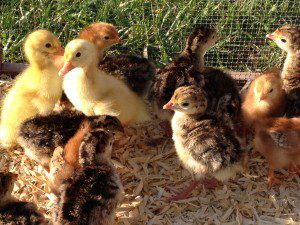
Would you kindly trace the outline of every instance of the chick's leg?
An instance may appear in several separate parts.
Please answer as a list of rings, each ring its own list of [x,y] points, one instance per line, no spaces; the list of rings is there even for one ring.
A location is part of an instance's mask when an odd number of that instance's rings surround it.
[[[283,180],[282,182],[282,177],[276,177],[274,171],[274,169],[273,168],[269,168],[268,175],[268,185],[270,189],[274,183],[276,183],[280,185],[286,186],[287,185]]]
[[[187,199],[195,188],[202,182],[198,181],[193,181],[190,185],[183,189],[184,190],[179,191],[172,187],[168,186],[166,186],[167,189],[171,191],[175,192],[176,195],[169,198],[169,201],[177,201],[185,199]]]
[[[176,201],[180,200],[187,199],[195,188],[196,188],[200,185],[207,189],[213,189],[219,186],[219,182],[215,179],[213,178],[211,179],[204,179],[200,181],[194,180],[190,185],[183,189],[184,190],[179,191],[173,187],[167,186],[165,187],[169,190],[175,193],[175,195],[168,199],[171,201]]]

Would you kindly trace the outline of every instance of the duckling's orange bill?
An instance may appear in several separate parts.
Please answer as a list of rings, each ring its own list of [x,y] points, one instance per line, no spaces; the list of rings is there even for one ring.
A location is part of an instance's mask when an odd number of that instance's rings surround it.
[[[70,71],[75,68],[72,64],[71,62],[65,62],[62,69],[60,70],[58,74],[60,75],[58,76],[64,76]]]
[[[172,110],[174,105],[173,104],[172,102],[169,102],[163,106],[163,109],[167,109]]]

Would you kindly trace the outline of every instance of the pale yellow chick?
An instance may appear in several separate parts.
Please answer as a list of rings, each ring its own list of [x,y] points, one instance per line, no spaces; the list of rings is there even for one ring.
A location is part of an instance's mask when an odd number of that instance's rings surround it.
[[[58,101],[62,94],[62,78],[58,76],[58,69],[55,65],[55,61],[58,57],[58,56],[63,54],[63,50],[57,37],[47,30],[37,30],[28,35],[24,44],[24,52],[29,64],[28,68],[16,78],[12,88],[10,89],[3,102],[1,116],[0,134],[1,144],[5,147],[10,147],[15,145],[21,123],[27,119],[39,114],[44,115],[52,111],[56,102]]]
[[[146,105],[141,98],[127,87],[127,85],[118,79],[105,73],[105,72],[98,69],[98,52],[97,47],[94,43],[81,39],[75,39],[66,46],[64,57],[65,63],[60,72],[61,77],[65,75],[64,79],[63,88],[67,96],[74,106],[88,116],[97,115],[108,115],[115,116],[120,120],[123,125],[142,122],[149,120],[150,118]]]

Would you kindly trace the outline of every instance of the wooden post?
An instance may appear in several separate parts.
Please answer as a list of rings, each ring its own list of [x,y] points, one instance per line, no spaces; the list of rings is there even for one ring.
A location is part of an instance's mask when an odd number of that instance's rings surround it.
[[[3,46],[0,42],[0,74],[8,74],[12,76],[13,77],[15,76],[24,70],[27,66],[27,64],[15,63],[4,63],[3,60]]]

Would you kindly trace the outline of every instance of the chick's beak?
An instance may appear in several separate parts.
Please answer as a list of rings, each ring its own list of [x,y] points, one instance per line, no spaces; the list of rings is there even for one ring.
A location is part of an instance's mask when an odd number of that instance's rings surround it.
[[[70,71],[75,68],[72,64],[71,62],[65,62],[63,66],[59,72],[59,74],[58,72],[59,76],[64,76]]]
[[[61,47],[60,46],[54,54],[59,56],[63,56],[64,54],[64,48]]]
[[[272,32],[271,34],[267,34],[266,37],[269,38],[269,39],[274,41],[275,40],[275,36]]]
[[[167,109],[172,110],[174,106],[175,105],[171,102],[169,102],[163,106],[163,109]]]
[[[265,99],[266,98],[266,94],[264,93],[263,92],[260,96],[259,100],[261,101]]]

